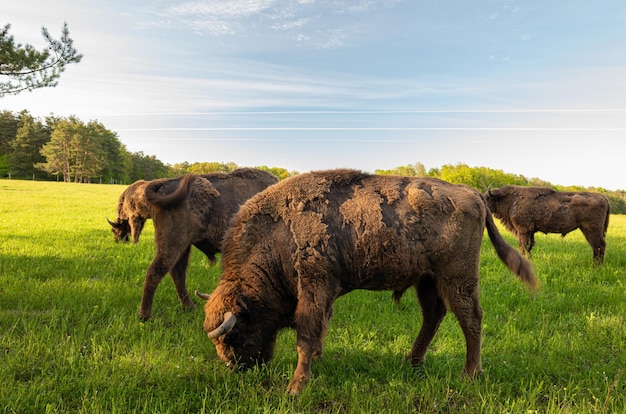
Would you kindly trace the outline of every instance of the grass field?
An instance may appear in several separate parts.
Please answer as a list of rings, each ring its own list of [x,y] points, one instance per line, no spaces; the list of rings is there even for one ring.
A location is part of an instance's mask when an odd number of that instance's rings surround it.
[[[313,378],[301,396],[289,397],[284,391],[296,365],[295,334],[290,329],[280,334],[275,357],[268,365],[244,373],[230,372],[216,356],[214,348],[202,330],[203,310],[182,311],[169,276],[158,288],[153,310],[154,320],[143,324],[137,317],[145,270],[154,256],[153,227],[148,223],[138,245],[115,244],[105,217],[115,218],[115,205],[123,186],[10,181],[0,182],[0,412],[165,413],[236,412],[351,413],[364,412],[483,413],[626,413],[626,217],[612,215],[608,236],[605,267],[593,267],[591,250],[578,230],[563,239],[557,235],[537,235],[533,263],[543,288],[533,295],[498,260],[488,240],[483,243],[481,266],[481,299],[484,312],[483,331],[483,377],[473,382],[460,376],[465,356],[464,338],[453,314],[446,316],[422,367],[414,368],[402,361],[419,329],[421,318],[414,294],[407,293],[397,308],[388,292],[354,292],[338,299],[325,344],[324,360],[313,364]],[[188,289],[213,290],[219,276],[219,267],[210,267],[201,253],[194,250],[188,273]],[[510,244],[516,241],[502,230]]]

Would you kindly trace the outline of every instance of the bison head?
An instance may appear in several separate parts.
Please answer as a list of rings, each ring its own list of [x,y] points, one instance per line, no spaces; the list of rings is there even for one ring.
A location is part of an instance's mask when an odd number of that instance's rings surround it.
[[[204,299],[208,299],[205,305],[205,318],[203,327],[209,338],[213,341],[218,355],[229,367],[244,370],[268,361],[273,357],[278,327],[271,323],[272,317],[265,319],[262,309],[252,309],[244,297],[239,296],[234,300],[225,300],[219,286],[211,295],[197,294]]]
[[[107,222],[111,225],[112,234],[113,232],[115,242],[128,242],[130,234],[130,226],[128,220],[123,220],[118,218],[115,222],[113,222],[107,218]]]
[[[487,205],[490,211],[495,212],[496,212],[498,203],[503,197],[503,196],[498,189],[492,190],[491,185],[489,185],[484,197],[487,203]]]

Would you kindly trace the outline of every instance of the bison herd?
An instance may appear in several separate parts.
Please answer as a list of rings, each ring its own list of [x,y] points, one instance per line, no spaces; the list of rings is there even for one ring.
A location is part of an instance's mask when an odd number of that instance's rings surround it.
[[[279,330],[289,327],[296,329],[297,365],[287,391],[298,394],[310,378],[312,361],[322,356],[323,342],[336,298],[356,289],[390,290],[397,301],[407,289],[414,288],[422,311],[422,326],[406,358],[413,366],[421,363],[448,309],[456,317],[466,340],[466,359],[463,372],[471,378],[481,373],[482,310],[478,293],[480,250],[485,227],[500,260],[532,290],[538,283],[529,260],[536,232],[565,234],[580,228],[593,250],[594,264],[603,265],[610,206],[605,196],[594,193],[566,193],[538,187],[505,186],[482,194],[473,188],[426,177],[379,176],[346,169],[319,171],[296,175],[280,182],[270,173],[244,167],[229,174],[221,173],[136,182],[127,188],[119,197],[116,221],[108,220],[116,241],[137,241],[147,218],[154,220],[156,254],[146,273],[138,317],[150,320],[156,288],[167,272],[171,276],[183,308],[195,307],[186,288],[186,271],[192,244],[214,262],[216,253],[221,253],[222,276],[212,294],[195,293],[204,300],[204,330],[214,343],[218,356],[230,366],[243,369],[271,360]],[[519,252],[505,242],[493,221],[492,214],[519,239]]]

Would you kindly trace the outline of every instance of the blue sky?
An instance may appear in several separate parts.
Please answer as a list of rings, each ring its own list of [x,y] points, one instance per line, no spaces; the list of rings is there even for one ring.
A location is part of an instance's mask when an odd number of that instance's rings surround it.
[[[57,87],[0,99],[0,110],[28,110],[34,115],[77,116],[84,121],[97,120],[116,133],[130,151],[143,151],[167,163],[208,161],[233,162],[243,166],[267,165],[302,171],[349,166],[369,171],[422,162],[427,169],[457,163],[494,168],[563,185],[600,186],[609,189],[626,189],[625,146],[626,121],[626,1],[463,0],[340,0],[116,1],[22,0],[0,3],[0,24],[10,23],[16,41],[42,46],[41,25],[58,37],[63,21],[67,21],[76,47],[84,56],[82,63],[68,67]]]

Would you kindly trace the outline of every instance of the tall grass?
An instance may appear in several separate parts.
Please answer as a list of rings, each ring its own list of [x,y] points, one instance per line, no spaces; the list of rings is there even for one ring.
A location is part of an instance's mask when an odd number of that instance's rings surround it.
[[[231,372],[217,359],[214,348],[202,331],[203,312],[200,305],[195,311],[183,311],[168,277],[156,292],[153,321],[142,323],[137,318],[145,270],[154,256],[153,229],[149,221],[138,245],[114,244],[105,216],[113,217],[122,186],[11,181],[0,181],[0,406],[0,412],[156,413],[247,412],[414,412],[437,413],[464,412],[572,412],[614,413],[626,411],[626,349],[626,216],[611,216],[605,267],[592,266],[592,252],[579,231],[565,237],[538,234],[532,260],[543,287],[537,294],[529,293],[499,261],[487,239],[484,243],[481,264],[481,298],[484,311],[483,332],[483,377],[471,382],[460,375],[465,356],[465,338],[451,313],[444,320],[422,367],[412,368],[402,361],[419,329],[421,316],[413,294],[404,295],[399,308],[391,301],[389,292],[356,291],[338,299],[325,344],[324,360],[314,363],[312,380],[299,397],[289,397],[284,391],[296,364],[295,333],[287,329],[279,337],[275,358],[267,365],[245,373]],[[188,288],[211,291],[218,281],[219,267],[210,267],[202,254],[194,250],[188,273]],[[516,241],[502,230],[510,244]]]

